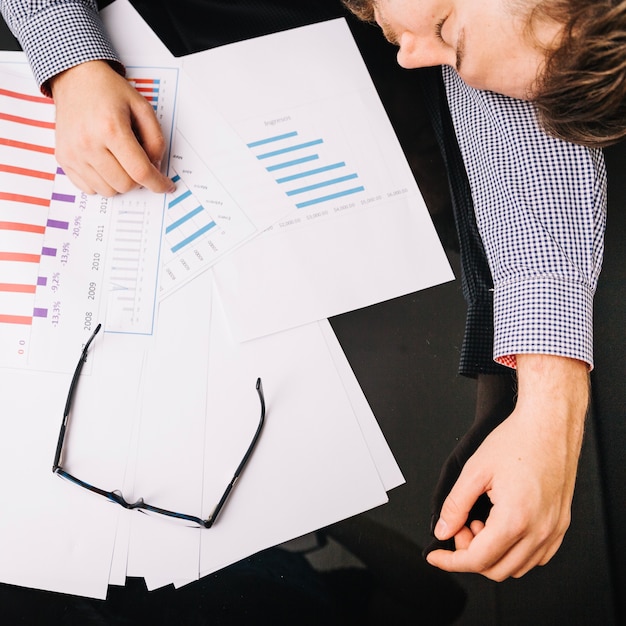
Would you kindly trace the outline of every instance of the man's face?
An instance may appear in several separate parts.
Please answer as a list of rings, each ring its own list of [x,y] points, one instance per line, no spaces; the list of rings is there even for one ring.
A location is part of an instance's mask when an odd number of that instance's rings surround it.
[[[399,47],[398,62],[402,67],[409,68],[443,65],[455,67],[463,80],[472,87],[493,91],[517,98],[531,98],[535,80],[542,68],[544,56],[538,42],[549,46],[561,29],[555,24],[541,24],[540,32],[536,28],[531,34],[527,29],[527,17],[517,15],[512,11],[508,0],[372,0],[375,16],[387,39]]]

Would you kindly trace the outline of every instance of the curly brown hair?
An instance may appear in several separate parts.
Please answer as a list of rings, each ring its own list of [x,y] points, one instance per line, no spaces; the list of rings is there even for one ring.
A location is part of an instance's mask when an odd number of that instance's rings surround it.
[[[626,0],[545,0],[537,9],[565,25],[559,45],[547,54],[546,64],[538,80],[533,100],[537,108],[542,126],[552,135],[583,145],[599,147],[610,145],[626,137]]]
[[[342,0],[343,5],[360,19],[367,22],[375,22],[374,9],[372,0]]]
[[[546,61],[533,88],[533,101],[537,108],[540,123],[548,133],[565,140],[593,147],[605,147],[626,138],[626,0],[506,0],[512,10],[528,16],[528,32],[532,33],[533,20],[548,19],[563,25],[562,36],[554,49],[545,50]],[[345,6],[363,21],[374,22],[373,0],[342,0]]]

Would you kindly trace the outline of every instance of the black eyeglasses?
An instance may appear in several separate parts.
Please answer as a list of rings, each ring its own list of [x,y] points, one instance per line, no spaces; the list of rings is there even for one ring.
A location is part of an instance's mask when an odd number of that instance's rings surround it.
[[[207,519],[164,509],[147,504],[141,498],[133,503],[127,502],[119,490],[107,491],[94,486],[79,479],[67,472],[60,464],[72,402],[83,366],[86,360],[89,348],[101,327],[99,323],[85,345],[72,378],[66,402],[52,470],[56,474],[65,479],[96,494],[103,496],[113,503],[118,504],[129,510],[138,510],[145,513],[153,513],[184,522],[188,522],[194,526],[202,528],[211,528],[225,504],[235,484],[239,478],[250,458],[260,436],[265,420],[265,402],[261,379],[257,378],[256,387],[261,406],[261,416],[255,433],[249,446],[219,501]]]

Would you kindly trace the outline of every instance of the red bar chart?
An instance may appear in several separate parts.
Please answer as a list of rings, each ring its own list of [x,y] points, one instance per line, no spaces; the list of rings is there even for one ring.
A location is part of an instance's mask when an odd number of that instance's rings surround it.
[[[165,198],[140,189],[116,198],[87,195],[76,188],[55,160],[55,113],[52,101],[40,95],[31,77],[2,73],[0,93],[0,367],[23,368],[67,372],[75,367],[76,353],[87,335],[100,321],[108,331],[150,334],[153,329],[157,290]],[[151,102],[158,117],[166,123],[165,136],[171,137],[176,86],[176,72],[165,68],[158,77],[151,78],[145,68],[129,68],[129,81]]]
[[[178,76],[176,71],[165,68],[144,68],[131,66],[127,68],[127,79],[132,86],[148,100],[152,106],[165,134],[168,140],[172,127],[172,115],[176,97]]]
[[[36,306],[37,289],[45,282],[40,274],[43,257],[56,255],[56,250],[44,244],[57,167],[54,157],[54,108],[52,101],[34,92],[27,82],[15,79],[16,89],[0,89],[0,328],[4,339],[11,334],[14,346],[24,357],[27,338],[21,332],[11,329],[7,332],[6,326],[30,327],[35,319],[47,317],[48,309]],[[13,350],[3,342],[7,354]]]

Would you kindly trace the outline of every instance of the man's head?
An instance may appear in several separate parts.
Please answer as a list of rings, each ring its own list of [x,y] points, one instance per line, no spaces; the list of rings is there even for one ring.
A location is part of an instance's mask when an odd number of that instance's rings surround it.
[[[626,0],[463,0],[343,0],[345,5],[362,19],[378,22],[387,38],[399,47],[398,62],[402,67],[413,68],[444,64],[453,66],[466,83],[472,86],[535,102],[542,122],[548,132],[568,140],[588,145],[608,145],[626,136]]]

